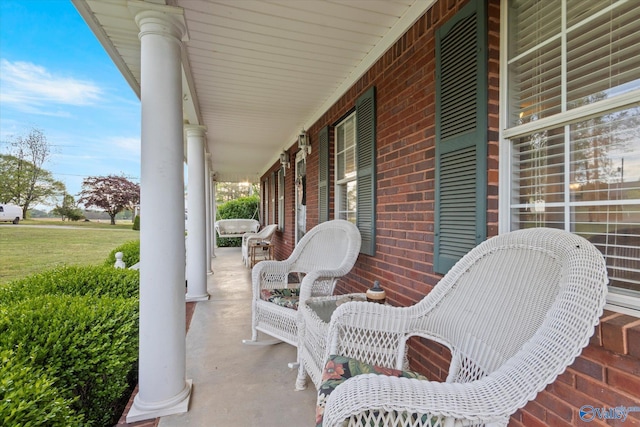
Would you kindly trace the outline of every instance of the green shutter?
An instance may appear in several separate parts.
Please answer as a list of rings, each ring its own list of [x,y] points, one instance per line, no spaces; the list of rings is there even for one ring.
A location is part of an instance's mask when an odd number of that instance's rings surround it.
[[[326,222],[329,218],[329,129],[328,126],[320,130],[318,137],[319,163],[319,172],[318,189],[319,199],[318,203],[319,207],[319,223]]]
[[[473,0],[436,32],[436,186],[434,271],[444,274],[466,253],[486,238],[487,122],[487,49],[485,6],[483,0]]]
[[[356,141],[357,189],[357,205],[356,224],[360,231],[362,239],[361,253],[373,256],[375,255],[375,243],[376,217],[375,213],[376,195],[376,122],[375,87],[370,87],[356,102]]]

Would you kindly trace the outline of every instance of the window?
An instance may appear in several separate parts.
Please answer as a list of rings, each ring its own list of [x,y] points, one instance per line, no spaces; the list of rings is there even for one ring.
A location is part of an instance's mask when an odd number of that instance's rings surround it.
[[[357,201],[357,173],[355,160],[356,156],[355,121],[356,120],[355,113],[353,113],[337,125],[335,130],[336,150],[335,158],[336,180],[336,217],[340,219],[344,219],[356,223]]]
[[[502,49],[508,53],[501,90],[506,109],[502,115],[504,148],[501,152],[501,182],[504,186],[501,195],[501,230],[543,226],[564,229],[588,238],[606,257],[610,282],[609,303],[620,311],[640,309],[640,107],[640,56],[637,51],[640,40],[640,10],[634,2],[592,0],[588,1],[566,0],[552,2],[523,0],[503,2],[509,16],[503,25]]]
[[[283,232],[284,229],[284,220],[285,206],[284,208],[285,180],[284,169],[282,168],[278,170],[278,186],[277,190],[278,198],[278,229]]]
[[[276,210],[277,206],[276,199],[276,173],[274,170],[271,174],[269,178],[269,190],[270,206],[269,217],[266,224],[272,224],[276,223]]]
[[[376,234],[376,118],[375,87],[370,87],[356,101],[355,112],[346,117],[336,125],[334,134],[335,150],[335,184],[336,192],[335,217],[355,222],[361,234],[361,244],[360,253],[374,256],[376,248],[375,234]],[[328,180],[324,178],[328,170],[328,164],[322,161],[323,153],[327,152],[322,143],[325,134],[328,140],[328,132],[323,131],[319,133],[321,164],[319,179],[319,194],[320,218],[328,203],[328,198],[322,187]]]

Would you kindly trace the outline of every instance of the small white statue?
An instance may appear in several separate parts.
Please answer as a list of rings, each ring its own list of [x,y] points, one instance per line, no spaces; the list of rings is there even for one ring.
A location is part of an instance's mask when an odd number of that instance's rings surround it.
[[[122,268],[122,269],[126,268],[126,264],[123,260],[123,253],[121,252],[117,252],[115,255],[116,260],[114,266],[116,268]]]

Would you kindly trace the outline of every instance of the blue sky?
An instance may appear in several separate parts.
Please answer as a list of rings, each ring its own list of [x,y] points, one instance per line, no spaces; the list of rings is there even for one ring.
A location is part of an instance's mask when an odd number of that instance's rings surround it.
[[[70,0],[1,0],[0,5],[0,152],[5,153],[11,136],[26,135],[34,127],[42,130],[52,148],[52,157],[43,167],[52,172],[56,179],[65,183],[68,193],[75,195],[80,191],[83,177],[123,174],[133,181],[139,182],[140,170],[140,102],[77,11]]]

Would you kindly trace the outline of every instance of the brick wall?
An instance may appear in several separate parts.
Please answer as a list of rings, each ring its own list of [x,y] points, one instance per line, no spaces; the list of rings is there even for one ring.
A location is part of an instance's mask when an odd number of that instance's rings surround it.
[[[441,277],[433,272],[434,219],[435,116],[435,30],[457,12],[467,0],[440,0],[334,105],[309,130],[313,144],[317,142],[317,134],[324,126],[333,125],[354,108],[356,98],[372,85],[377,87],[377,252],[375,257],[361,255],[353,271],[338,284],[337,293],[363,292],[377,279],[386,288],[389,302],[394,305],[403,306],[414,304],[430,291]],[[512,416],[511,426],[580,425],[579,410],[584,404],[596,407],[640,406],[640,319],[611,312],[606,312],[592,342],[570,368],[526,406]],[[487,235],[492,236],[498,233],[499,32],[500,20],[499,0],[490,0],[488,9],[489,47],[488,193]],[[449,351],[438,344],[412,338],[409,354],[412,368],[440,381],[446,378],[450,357]],[[318,221],[317,186],[318,178],[316,149],[307,160],[307,228],[313,227]],[[288,171],[286,179],[287,193],[285,197],[287,212],[285,233],[277,237],[284,246],[278,253],[278,259],[286,258],[292,249],[293,235],[293,174]],[[624,426],[640,425],[640,412],[631,413]],[[333,210],[333,171],[331,171],[330,202]],[[605,425],[597,419],[588,425]],[[623,425],[611,420],[608,425]],[[292,143],[292,152],[298,150]]]

